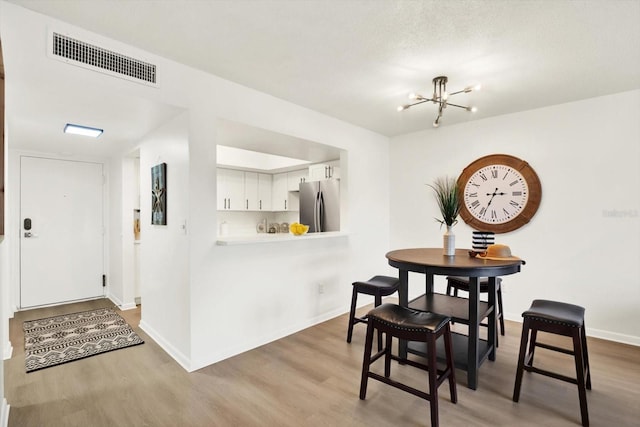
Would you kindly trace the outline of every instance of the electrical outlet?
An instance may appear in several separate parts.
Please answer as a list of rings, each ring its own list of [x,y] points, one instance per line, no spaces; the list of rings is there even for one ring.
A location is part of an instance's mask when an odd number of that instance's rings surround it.
[[[324,284],[318,284],[318,293],[320,294],[324,294],[325,290]]]

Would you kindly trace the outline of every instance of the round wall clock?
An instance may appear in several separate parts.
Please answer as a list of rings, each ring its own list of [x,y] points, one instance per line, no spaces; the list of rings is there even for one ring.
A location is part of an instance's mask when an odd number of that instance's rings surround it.
[[[542,194],[540,181],[534,170],[527,162],[513,156],[502,154],[494,154],[477,159],[465,168],[458,179],[461,203],[460,216],[467,224],[477,230],[504,233],[515,230],[529,222],[536,212],[539,206]]]

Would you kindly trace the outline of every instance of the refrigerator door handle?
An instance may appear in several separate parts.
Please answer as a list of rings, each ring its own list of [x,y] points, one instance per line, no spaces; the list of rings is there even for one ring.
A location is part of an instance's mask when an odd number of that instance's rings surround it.
[[[314,228],[315,232],[319,232],[318,211],[319,213],[319,198],[320,194],[318,191],[316,194],[314,208]]]
[[[324,210],[325,210],[323,193],[321,191],[319,194],[319,199],[318,220],[318,225],[319,223],[318,231],[323,232],[325,227],[324,222]]]

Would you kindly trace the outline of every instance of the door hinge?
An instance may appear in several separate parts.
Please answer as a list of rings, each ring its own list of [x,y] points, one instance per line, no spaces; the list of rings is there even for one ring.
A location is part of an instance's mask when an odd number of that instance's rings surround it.
[[[106,274],[103,274],[102,277],[102,286],[105,287],[106,287]]]

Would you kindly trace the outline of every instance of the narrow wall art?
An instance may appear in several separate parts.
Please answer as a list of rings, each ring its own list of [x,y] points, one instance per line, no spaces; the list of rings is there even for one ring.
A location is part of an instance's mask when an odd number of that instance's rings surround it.
[[[166,168],[166,163],[162,163],[151,168],[152,198],[152,210],[151,221],[152,225],[167,225],[167,216],[166,212],[167,202]]]

